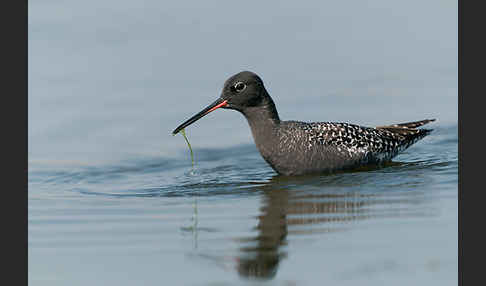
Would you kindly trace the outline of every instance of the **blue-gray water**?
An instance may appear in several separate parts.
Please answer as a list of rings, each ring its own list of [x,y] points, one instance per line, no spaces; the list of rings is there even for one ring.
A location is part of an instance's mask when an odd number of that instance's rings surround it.
[[[29,1],[29,111],[28,269],[30,285],[374,285],[457,285],[457,188],[458,176],[457,127],[457,1],[266,1],[36,1]],[[385,168],[318,176],[278,177],[257,152],[245,119],[234,111],[218,110],[186,129],[195,154],[196,168],[192,170],[189,151],[182,137],[169,134],[177,125],[216,99],[226,77],[244,69],[260,74],[283,119],[310,121],[340,121],[372,126],[432,118],[438,121],[428,125],[435,131],[395,158],[394,163]]]

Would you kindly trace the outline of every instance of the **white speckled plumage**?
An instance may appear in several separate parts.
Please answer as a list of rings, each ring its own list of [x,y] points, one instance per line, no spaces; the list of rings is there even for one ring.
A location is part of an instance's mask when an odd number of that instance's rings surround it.
[[[281,173],[286,175],[320,172],[330,172],[341,169],[351,168],[371,163],[378,164],[388,161],[405,149],[428,134],[432,130],[426,129],[415,129],[414,127],[423,125],[434,120],[425,120],[402,125],[398,124],[373,128],[346,123],[328,122],[314,122],[310,123],[295,121],[280,121],[275,135],[279,143],[274,149],[270,156],[263,155],[266,161]],[[294,166],[289,168],[285,166]]]

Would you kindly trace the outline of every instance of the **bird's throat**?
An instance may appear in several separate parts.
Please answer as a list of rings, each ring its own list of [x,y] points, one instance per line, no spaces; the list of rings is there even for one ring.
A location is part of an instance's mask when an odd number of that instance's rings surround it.
[[[280,123],[280,119],[272,101],[271,104],[264,105],[256,107],[250,107],[245,109],[243,113],[249,123],[255,143],[263,158],[266,160],[275,152],[278,145],[278,127]]]

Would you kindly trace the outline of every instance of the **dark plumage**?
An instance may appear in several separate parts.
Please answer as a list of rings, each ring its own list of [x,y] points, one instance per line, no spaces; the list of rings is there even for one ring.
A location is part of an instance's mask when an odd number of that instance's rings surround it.
[[[416,129],[436,119],[432,119],[377,127],[364,127],[348,123],[318,122],[280,121],[274,102],[266,90],[259,76],[251,72],[245,71],[232,76],[225,82],[221,96],[212,104],[179,126],[172,132],[175,134],[205,115],[219,108],[233,109],[242,113],[248,121],[256,145],[262,156],[272,167],[276,172],[286,175],[294,175],[330,172],[338,170],[354,168],[369,164],[379,164],[389,161],[401,151],[407,148],[431,132],[431,129]]]

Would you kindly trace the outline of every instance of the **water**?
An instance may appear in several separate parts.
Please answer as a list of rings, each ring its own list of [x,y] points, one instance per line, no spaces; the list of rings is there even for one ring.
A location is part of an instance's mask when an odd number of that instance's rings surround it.
[[[139,2],[127,1],[51,1],[29,1],[29,137],[28,244],[30,285],[357,285],[457,285],[457,188],[458,176],[457,127],[457,2],[438,1],[307,2],[280,1],[278,5],[253,1],[230,3],[218,1]],[[341,121],[371,126],[434,118],[439,120],[429,125],[435,131],[395,158],[394,163],[384,168],[317,176],[280,177],[265,163],[254,146],[246,120],[234,111],[218,110],[185,129],[194,151],[196,165],[193,170],[189,151],[183,137],[169,134],[180,123],[216,99],[225,78],[246,68],[261,75],[283,119],[310,121]]]

